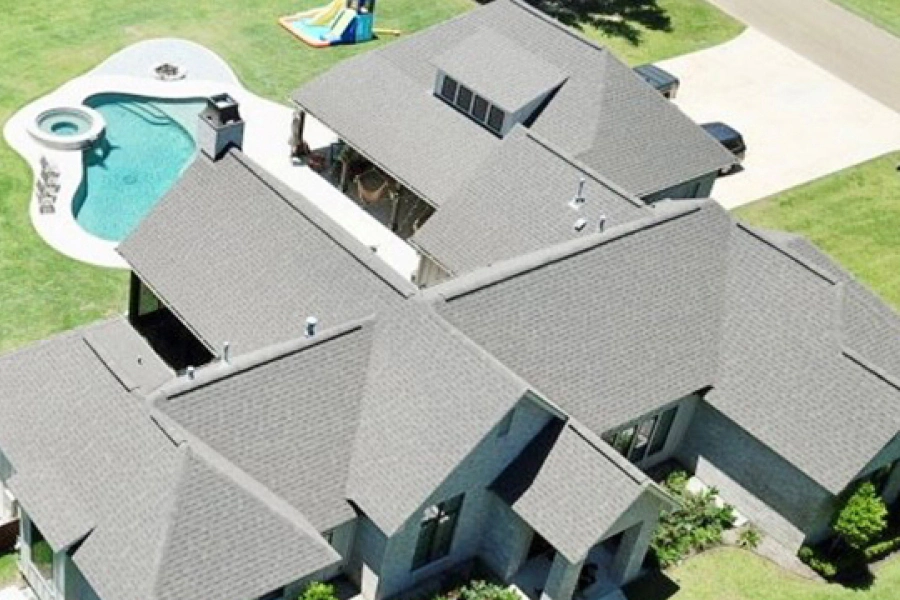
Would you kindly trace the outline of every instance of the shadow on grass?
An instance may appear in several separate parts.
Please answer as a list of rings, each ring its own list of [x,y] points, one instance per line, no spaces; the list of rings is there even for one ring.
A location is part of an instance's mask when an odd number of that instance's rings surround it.
[[[664,573],[658,569],[654,569],[646,575],[635,581],[625,586],[622,590],[628,600],[667,600],[676,594],[681,588]]]
[[[671,20],[666,10],[659,6],[658,0],[525,0],[530,4],[567,25],[580,30],[586,27],[592,27],[611,37],[621,38],[636,46],[642,42],[641,28],[656,31],[670,32],[672,28]],[[481,4],[487,4],[492,0],[475,0]]]

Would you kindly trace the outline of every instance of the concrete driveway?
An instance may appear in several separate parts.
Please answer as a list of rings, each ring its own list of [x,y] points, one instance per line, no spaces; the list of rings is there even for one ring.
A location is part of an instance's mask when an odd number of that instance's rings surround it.
[[[697,122],[724,121],[742,132],[748,147],[744,170],[718,180],[713,194],[724,206],[731,208],[765,197],[900,148],[900,115],[752,27],[733,41],[713,48],[659,63],[682,80],[676,104]]]

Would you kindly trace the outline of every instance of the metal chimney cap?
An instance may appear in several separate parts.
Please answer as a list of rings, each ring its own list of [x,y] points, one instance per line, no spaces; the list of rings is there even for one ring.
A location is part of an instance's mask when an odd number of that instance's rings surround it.
[[[305,336],[308,338],[313,338],[316,334],[319,321],[315,316],[310,316],[306,318],[305,327]]]

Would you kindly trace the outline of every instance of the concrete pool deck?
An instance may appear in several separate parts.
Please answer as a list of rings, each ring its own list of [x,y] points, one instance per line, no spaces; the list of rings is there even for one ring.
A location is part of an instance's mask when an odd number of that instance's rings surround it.
[[[37,180],[41,173],[40,158],[45,157],[61,171],[55,214],[40,214],[37,194],[33,195],[29,210],[34,227],[44,240],[60,252],[74,259],[102,267],[127,268],[127,264],[116,251],[118,243],[100,239],[86,232],[75,220],[71,204],[83,180],[82,152],[53,150],[42,145],[29,135],[28,126],[42,111],[59,106],[82,104],[87,97],[103,93],[117,93],[162,98],[202,98],[225,92],[237,100],[246,125],[243,152],[292,189],[303,195],[365,245],[374,248],[378,256],[408,280],[416,270],[419,259],[416,251],[350,199],[306,166],[295,165],[290,158],[289,138],[293,113],[291,108],[259,97],[246,90],[224,60],[203,46],[183,40],[163,39],[140,42],[117,53],[83,76],[76,78],[17,112],[4,126],[4,138],[30,164]],[[317,146],[326,146],[335,140],[334,134],[313,119],[307,118],[305,135]],[[178,64],[187,73],[183,80],[161,81],[153,77],[153,67],[164,62]]]

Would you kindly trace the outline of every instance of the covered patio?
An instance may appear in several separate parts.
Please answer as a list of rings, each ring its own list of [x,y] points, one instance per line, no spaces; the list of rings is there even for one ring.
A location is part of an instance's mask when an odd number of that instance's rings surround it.
[[[352,200],[371,216],[402,239],[406,240],[416,233],[435,211],[434,207],[403,185],[385,169],[376,164],[358,150],[329,130],[324,134],[320,131],[318,135],[311,134],[306,111],[298,109],[292,121],[291,140],[291,150],[293,160],[304,163],[325,180]]]

